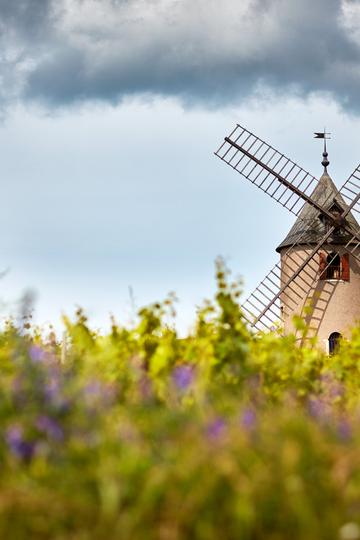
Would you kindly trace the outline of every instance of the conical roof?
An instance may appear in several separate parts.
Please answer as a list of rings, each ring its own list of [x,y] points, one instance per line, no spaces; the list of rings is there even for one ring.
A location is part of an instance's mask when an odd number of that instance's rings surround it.
[[[302,244],[317,244],[326,233],[326,226],[324,219],[320,219],[321,215],[317,209],[306,203],[293,226],[286,237],[276,249],[279,253],[284,247],[289,247],[295,243]],[[348,206],[343,199],[330,176],[329,176],[326,168],[311,196],[312,199],[327,210],[331,210],[336,205],[342,213]],[[349,235],[341,233],[333,236],[331,242],[338,244],[347,243],[350,239]],[[350,212],[346,217],[347,224],[353,229],[360,232],[360,227],[353,215]]]

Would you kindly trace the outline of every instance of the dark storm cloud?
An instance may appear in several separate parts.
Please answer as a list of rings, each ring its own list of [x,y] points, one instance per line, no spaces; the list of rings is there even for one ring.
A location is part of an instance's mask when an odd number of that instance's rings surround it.
[[[179,97],[184,103],[200,103],[211,106],[225,105],[243,99],[264,88],[283,94],[293,93],[304,96],[317,92],[330,93],[344,108],[360,111],[360,54],[359,37],[356,33],[359,23],[359,2],[334,0],[227,0],[142,0],[18,0],[0,0],[0,19],[3,30],[2,85],[1,97],[6,104],[7,97],[44,102],[52,106],[62,106],[88,100],[101,100],[115,103],[130,95],[158,95]]]
[[[50,29],[52,8],[52,0],[0,0],[0,25],[2,41],[6,44],[6,40],[14,38],[16,36],[23,45],[26,43],[34,46],[34,41],[43,41]]]

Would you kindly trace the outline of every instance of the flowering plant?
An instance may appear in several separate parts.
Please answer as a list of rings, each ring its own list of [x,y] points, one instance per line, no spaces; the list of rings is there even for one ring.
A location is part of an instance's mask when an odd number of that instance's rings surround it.
[[[2,431],[0,438],[0,537],[21,539],[116,538],[127,540],[238,539],[260,540],[268,538],[310,540],[360,539],[359,518],[360,492],[360,468],[359,449],[360,329],[354,329],[352,340],[342,344],[336,355],[328,357],[315,347],[297,347],[293,335],[282,339],[276,334],[254,336],[245,325],[238,301],[240,285],[229,282],[227,271],[220,262],[217,269],[218,288],[214,302],[208,302],[199,310],[194,330],[185,338],[179,338],[168,317],[173,312],[173,299],[141,309],[137,323],[129,329],[112,322],[111,332],[103,336],[91,330],[81,309],[73,320],[65,319],[67,334],[66,348],[53,337],[49,340],[30,326],[20,331],[10,322],[0,334],[0,414]]]

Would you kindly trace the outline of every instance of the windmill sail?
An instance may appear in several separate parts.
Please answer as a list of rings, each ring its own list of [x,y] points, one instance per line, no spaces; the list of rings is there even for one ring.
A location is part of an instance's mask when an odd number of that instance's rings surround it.
[[[303,208],[305,199],[311,202],[310,196],[318,182],[316,178],[268,144],[238,124],[230,135],[224,141],[215,154],[217,156],[231,167],[290,211],[297,216]]]

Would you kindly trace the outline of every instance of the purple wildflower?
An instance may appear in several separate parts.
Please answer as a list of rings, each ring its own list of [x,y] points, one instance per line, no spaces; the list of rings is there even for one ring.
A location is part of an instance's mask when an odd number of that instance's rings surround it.
[[[344,388],[343,384],[339,381],[330,373],[323,373],[320,378],[322,385],[323,389],[331,399],[334,399],[342,397],[344,393]]]
[[[23,431],[21,427],[17,425],[12,425],[6,432],[5,438],[11,452],[17,457],[26,461],[30,461],[34,454],[35,448],[35,443],[25,440],[23,436]]]
[[[220,417],[217,417],[216,419],[211,422],[208,426],[207,431],[207,433],[210,439],[215,440],[216,440],[220,439],[223,435],[225,431],[226,425],[224,419]]]
[[[102,391],[102,386],[100,382],[96,380],[93,380],[85,386],[84,390],[85,392],[85,394],[97,397],[97,396],[101,395]]]
[[[175,368],[173,372],[173,379],[177,388],[183,391],[187,390],[190,385],[192,384],[194,376],[194,371],[192,367],[187,365],[183,365]]]
[[[45,398],[48,402],[55,402],[59,400],[61,396],[61,383],[59,373],[53,371],[50,372],[46,382],[44,386],[44,390]]]
[[[59,389],[59,386],[57,382],[53,380],[50,380],[45,384],[44,389],[45,397],[48,401],[52,401],[57,397]]]
[[[351,438],[352,432],[350,424],[346,418],[342,418],[338,423],[337,428],[337,432],[339,439],[345,442],[347,441]]]
[[[343,384],[338,381],[334,381],[332,385],[330,386],[329,391],[329,397],[332,399],[341,398],[344,394],[344,388]]]
[[[114,401],[116,394],[116,390],[114,385],[106,384],[96,380],[93,380],[84,387],[84,393],[86,402],[89,406],[100,405],[100,404],[106,406],[111,405]]]
[[[48,381],[43,387],[44,399],[51,407],[56,409],[59,413],[66,414],[70,409],[72,404],[70,400],[65,398],[62,392],[62,387],[60,381],[57,377],[51,377]]]
[[[40,415],[36,421],[36,426],[38,430],[44,433],[49,437],[57,441],[61,441],[64,436],[63,430],[57,421],[45,415]]]
[[[325,402],[319,398],[317,398],[313,397],[309,399],[308,404],[308,409],[310,416],[311,416],[316,419],[325,419],[328,414],[328,408]]]
[[[29,349],[29,355],[32,362],[37,363],[41,363],[45,361],[47,354],[42,348],[36,345],[31,345]]]
[[[249,431],[255,428],[257,422],[257,418],[255,410],[251,408],[248,408],[243,411],[241,418],[241,423],[244,428]]]

